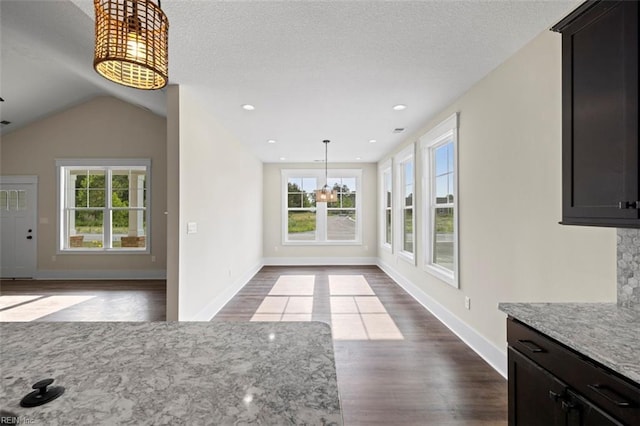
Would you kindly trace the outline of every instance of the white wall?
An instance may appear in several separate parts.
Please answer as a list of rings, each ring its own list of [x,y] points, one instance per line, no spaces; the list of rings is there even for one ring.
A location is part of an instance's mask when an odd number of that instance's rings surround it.
[[[178,203],[173,197],[169,206],[170,224],[177,223],[177,231],[170,232],[171,238],[177,238],[178,247],[171,246],[168,270],[168,318],[173,319],[176,311],[178,320],[208,320],[255,274],[262,263],[262,163],[242,144],[217,122],[205,103],[200,101],[198,88],[183,85],[178,88],[170,88],[168,99],[168,114],[178,114],[177,123],[175,116],[168,118],[170,134],[169,150],[175,154],[176,144],[179,150],[178,157],[172,156],[169,160],[170,179],[178,182]],[[187,222],[197,223],[197,233],[187,234]]]
[[[378,251],[382,264],[415,286],[422,296],[428,296],[501,351],[505,350],[505,315],[497,310],[497,303],[504,301],[549,302],[614,302],[616,297],[616,229],[562,226],[557,223],[561,220],[561,41],[559,35],[545,31],[412,135],[394,154],[455,112],[459,112],[459,179],[460,289],[454,288],[383,250]],[[417,257],[422,262],[424,248],[419,236],[423,233],[421,181],[417,179],[417,204]],[[464,296],[471,297],[471,311],[464,308]],[[423,172],[418,162],[418,177]]]
[[[324,169],[324,164],[304,163],[272,163],[264,165],[264,180],[263,189],[265,196],[265,200],[263,208],[264,226],[264,238],[263,253],[266,264],[373,264],[377,255],[377,208],[377,165],[372,163],[330,163],[330,169],[362,169],[362,189],[361,193],[362,211],[362,245],[326,245],[322,246],[304,245],[282,245],[282,169]]]
[[[38,278],[164,278],[166,265],[166,219],[164,213],[166,206],[166,123],[164,118],[112,97],[98,97],[89,101],[58,113],[2,136],[0,143],[0,173],[4,175],[35,175],[39,176],[38,191]],[[56,158],[150,158],[152,163],[151,176],[151,252],[147,254],[132,253],[104,254],[78,254],[70,253],[56,254],[57,241],[56,168],[55,162]]]

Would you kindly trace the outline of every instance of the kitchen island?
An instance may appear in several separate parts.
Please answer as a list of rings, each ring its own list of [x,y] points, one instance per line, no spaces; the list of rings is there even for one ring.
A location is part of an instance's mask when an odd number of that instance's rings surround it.
[[[1,378],[0,407],[34,424],[61,425],[65,424],[212,425],[277,424],[342,425],[330,326],[322,323],[157,322],[147,323],[4,323],[0,324],[0,370]],[[65,394],[47,404],[32,408],[21,408],[19,402],[35,382],[46,378],[55,378],[54,386],[65,386]]]

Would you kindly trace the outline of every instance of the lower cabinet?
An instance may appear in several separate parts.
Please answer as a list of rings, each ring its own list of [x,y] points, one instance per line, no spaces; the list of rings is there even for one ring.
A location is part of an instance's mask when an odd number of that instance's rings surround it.
[[[544,425],[555,426],[569,425],[580,426],[597,426],[620,425],[623,424],[611,418],[597,407],[574,392],[564,383],[514,349],[509,348],[508,353],[509,373],[509,425],[528,426],[540,426]]]
[[[556,426],[564,425],[579,426],[640,425],[640,386],[605,368],[594,361],[566,347],[560,343],[509,317],[507,324],[508,358],[509,426]]]

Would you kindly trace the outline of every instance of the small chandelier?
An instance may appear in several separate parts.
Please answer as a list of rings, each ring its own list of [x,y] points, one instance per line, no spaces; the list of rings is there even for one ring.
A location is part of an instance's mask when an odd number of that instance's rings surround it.
[[[336,202],[338,199],[337,190],[331,190],[328,184],[328,144],[331,142],[328,140],[324,140],[323,142],[325,145],[325,184],[322,188],[315,191],[316,198],[316,202]]]
[[[160,89],[168,84],[168,18],[161,9],[160,0],[157,5],[150,0],[94,0],[95,14],[95,40],[94,69],[101,75],[111,81],[130,87],[147,90]]]

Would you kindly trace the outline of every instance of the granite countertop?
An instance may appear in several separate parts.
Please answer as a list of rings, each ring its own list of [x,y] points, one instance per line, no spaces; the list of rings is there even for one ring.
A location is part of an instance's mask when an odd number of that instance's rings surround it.
[[[159,322],[147,323],[39,323],[0,323],[0,407],[35,424],[60,425],[74,424],[191,425],[244,425],[249,424],[276,425],[342,425],[330,326],[322,323]],[[31,390],[31,384],[45,378],[55,378],[55,385],[66,387],[65,393],[57,399],[39,407],[21,408],[18,401]]]
[[[640,311],[634,309],[624,308],[612,303],[500,303],[498,307],[502,311],[548,336],[608,367],[640,385]]]

